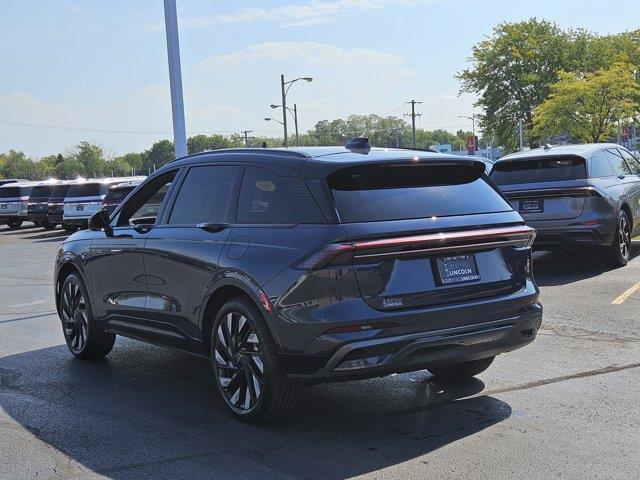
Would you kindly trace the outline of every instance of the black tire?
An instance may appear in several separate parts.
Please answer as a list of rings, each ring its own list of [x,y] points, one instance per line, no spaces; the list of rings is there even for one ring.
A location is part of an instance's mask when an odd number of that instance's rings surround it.
[[[622,209],[619,214],[614,240],[611,246],[604,252],[608,262],[614,268],[622,267],[627,265],[631,256],[631,225],[627,213]]]
[[[105,331],[98,326],[93,316],[89,297],[84,283],[79,274],[71,273],[65,280],[61,290],[58,309],[65,340],[70,351],[77,358],[85,360],[91,360],[103,358],[112,350],[116,335]]]
[[[289,379],[284,375],[278,358],[276,345],[262,315],[256,306],[248,298],[238,297],[227,302],[219,311],[214,322],[211,334],[211,361],[218,395],[235,418],[248,422],[264,421],[286,415],[294,405],[299,384]]]
[[[57,224],[55,223],[51,223],[47,220],[44,220],[42,223],[42,227],[46,230],[54,230],[57,226]]]
[[[65,224],[63,224],[63,228],[68,234],[72,234],[79,230],[79,227],[75,225]]]
[[[429,371],[437,378],[435,379],[448,381],[453,380],[461,380],[469,378],[484,372],[492,363],[496,356],[492,356],[477,360],[456,364],[430,368]]]
[[[14,219],[11,219],[7,220],[7,225],[10,230],[15,230],[19,229],[22,225],[23,224],[23,220]]]

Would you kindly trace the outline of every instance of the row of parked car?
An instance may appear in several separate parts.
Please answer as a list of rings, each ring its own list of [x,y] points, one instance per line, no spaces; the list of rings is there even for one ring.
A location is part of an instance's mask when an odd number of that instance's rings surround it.
[[[91,215],[101,209],[111,211],[146,177],[115,177],[98,179],[81,179],[62,181],[54,179],[40,182],[34,182],[18,179],[0,179],[0,223],[6,223],[10,229],[19,229],[25,220],[48,230],[53,230],[60,224],[69,234],[87,226],[87,222]]]

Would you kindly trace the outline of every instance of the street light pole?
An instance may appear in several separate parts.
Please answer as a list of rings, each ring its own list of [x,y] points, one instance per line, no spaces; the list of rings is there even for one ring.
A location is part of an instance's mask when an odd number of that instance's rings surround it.
[[[283,123],[282,121],[284,132],[284,147],[288,147],[288,134],[287,129],[286,106],[286,100],[285,83],[284,76],[285,75],[281,74],[281,83],[282,103]]]
[[[171,97],[173,130],[174,136],[174,148],[176,159],[187,155],[186,131],[185,124],[182,83],[177,19],[176,0],[164,0],[164,9],[167,47]]]
[[[296,142],[296,146],[300,146],[299,139],[298,126],[297,107],[297,106],[294,102],[293,114],[294,113],[295,134]]]

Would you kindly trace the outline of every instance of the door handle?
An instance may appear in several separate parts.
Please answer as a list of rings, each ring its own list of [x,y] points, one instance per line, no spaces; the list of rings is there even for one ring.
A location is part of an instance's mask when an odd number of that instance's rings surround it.
[[[155,225],[149,224],[141,224],[135,225],[135,224],[131,226],[135,231],[141,234],[145,234],[152,230],[154,226]]]
[[[226,229],[230,227],[232,225],[225,223],[199,223],[201,224],[197,224],[197,227],[205,231],[212,233],[216,233]]]

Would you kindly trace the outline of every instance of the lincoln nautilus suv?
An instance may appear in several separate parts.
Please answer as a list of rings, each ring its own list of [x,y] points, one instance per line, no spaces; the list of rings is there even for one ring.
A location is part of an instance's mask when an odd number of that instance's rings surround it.
[[[366,139],[353,139],[344,147],[314,147],[294,149],[236,149],[202,153],[175,160],[145,179],[110,215],[103,210],[90,217],[88,230],[75,233],[60,246],[55,267],[55,299],[64,337],[71,353],[81,359],[97,359],[110,353],[117,334],[210,358],[217,395],[235,417],[251,422],[285,415],[292,407],[297,389],[308,384],[360,379],[425,369],[442,381],[463,379],[484,372],[496,356],[532,343],[543,319],[538,289],[532,276],[531,247],[535,234],[485,174],[485,165],[479,160],[420,151],[372,148]]]

